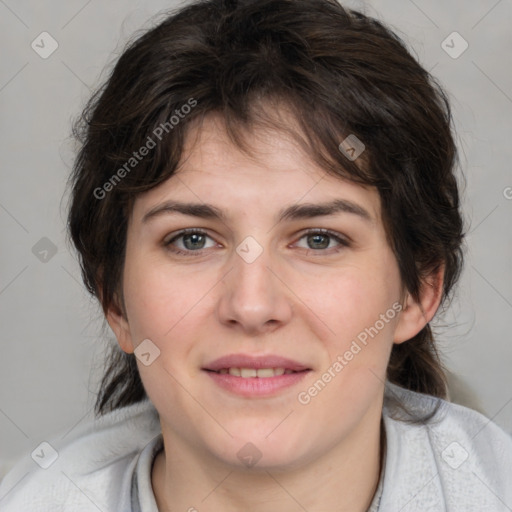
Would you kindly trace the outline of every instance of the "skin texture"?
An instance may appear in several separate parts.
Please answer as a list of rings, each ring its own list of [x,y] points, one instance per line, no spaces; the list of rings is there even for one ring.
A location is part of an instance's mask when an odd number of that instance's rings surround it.
[[[380,424],[386,368],[392,345],[412,338],[435,315],[441,296],[442,275],[431,276],[418,304],[402,289],[397,262],[386,240],[377,191],[328,175],[282,133],[256,130],[249,137],[255,158],[248,157],[229,142],[220,119],[210,115],[199,131],[190,133],[180,171],[163,184],[137,198],[129,223],[123,282],[124,312],[112,307],[107,317],[122,349],[130,354],[144,338],[153,341],[161,354],[149,367],[138,362],[142,383],[160,415],[165,448],[154,462],[152,481],[159,510],[238,511],[309,510],[365,511],[371,502],[379,479]],[[299,384],[266,398],[242,398],[218,387],[201,367],[221,356],[234,353],[258,355],[275,354],[299,361],[312,369]],[[404,306],[306,406],[298,402],[298,393],[308,389],[349,348],[353,340],[397,303]],[[322,203],[341,198],[358,204],[372,216],[369,222],[347,211],[310,219],[277,221],[277,214],[288,205]],[[225,212],[225,220],[207,219],[176,213],[162,213],[143,223],[143,216],[158,205],[169,200],[211,204]],[[235,250],[250,235],[264,250],[254,262],[248,264]],[[189,238],[173,238],[184,228],[199,228],[208,235],[199,253]],[[261,459],[249,469],[236,454],[249,441],[261,452]],[[332,237],[305,234],[309,229],[330,229],[349,242],[347,247]],[[173,253],[172,248],[188,251],[187,256]]]

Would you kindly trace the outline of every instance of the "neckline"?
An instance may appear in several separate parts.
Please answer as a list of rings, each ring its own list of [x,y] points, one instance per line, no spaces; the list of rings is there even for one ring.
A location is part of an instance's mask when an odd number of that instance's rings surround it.
[[[384,487],[384,482],[387,458],[387,438],[384,417],[384,411],[381,415],[380,438],[380,463],[379,478],[378,485],[369,508],[368,508],[367,512],[378,512],[380,508],[380,504],[383,493]]]
[[[162,433],[158,433],[144,448],[140,454],[135,468],[133,473],[132,484],[132,508],[133,512],[158,512],[158,509],[152,483],[152,474],[154,464],[159,453],[164,450],[163,438]],[[385,472],[387,456],[386,432],[384,418],[381,416],[381,432],[380,437],[381,441],[379,478],[378,485],[369,508],[367,512],[378,512],[383,492]],[[144,501],[141,504],[141,495]]]
[[[131,489],[131,508],[132,512],[158,512],[156,500],[152,485],[152,473],[157,454],[164,449],[162,432],[160,432],[146,445],[140,453],[133,471]]]

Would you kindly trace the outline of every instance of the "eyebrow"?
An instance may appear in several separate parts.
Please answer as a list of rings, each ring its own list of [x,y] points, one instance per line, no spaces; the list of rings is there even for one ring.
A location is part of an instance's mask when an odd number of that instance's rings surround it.
[[[358,204],[345,199],[336,199],[329,202],[316,204],[312,203],[296,204],[283,209],[278,215],[277,221],[309,219],[322,216],[333,215],[339,213],[347,213],[355,215],[359,217],[363,220],[370,223],[375,221],[368,211]],[[215,219],[223,222],[227,222],[227,217],[224,211],[212,205],[205,203],[186,203],[170,200],[162,203],[149,210],[143,217],[142,222],[145,223],[154,218],[166,214],[171,214],[176,213],[206,219]]]

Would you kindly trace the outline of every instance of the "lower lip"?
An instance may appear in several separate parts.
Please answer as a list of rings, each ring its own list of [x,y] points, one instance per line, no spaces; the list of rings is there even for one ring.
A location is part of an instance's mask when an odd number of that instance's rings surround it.
[[[221,374],[211,371],[205,371],[217,385],[235,394],[246,397],[252,397],[271,396],[284,389],[292,386],[300,382],[310,371],[309,370],[288,374],[284,374],[279,376],[259,378],[259,377],[244,378],[227,374]]]

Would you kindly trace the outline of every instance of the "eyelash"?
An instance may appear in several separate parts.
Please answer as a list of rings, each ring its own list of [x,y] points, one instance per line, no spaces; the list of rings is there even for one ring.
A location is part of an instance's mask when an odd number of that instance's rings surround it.
[[[320,253],[320,255],[325,255],[327,250],[329,254],[338,252],[345,248],[350,246],[350,242],[338,233],[327,229],[310,229],[301,235],[298,240],[300,240],[308,236],[315,235],[325,235],[330,237],[339,243],[339,247],[326,249],[305,249],[309,252]],[[196,234],[210,238],[211,238],[206,232],[200,229],[188,228],[179,232],[170,239],[164,242],[164,245],[168,250],[177,255],[188,256],[200,256],[209,249],[191,250],[183,250],[172,246],[173,243],[188,234]]]

